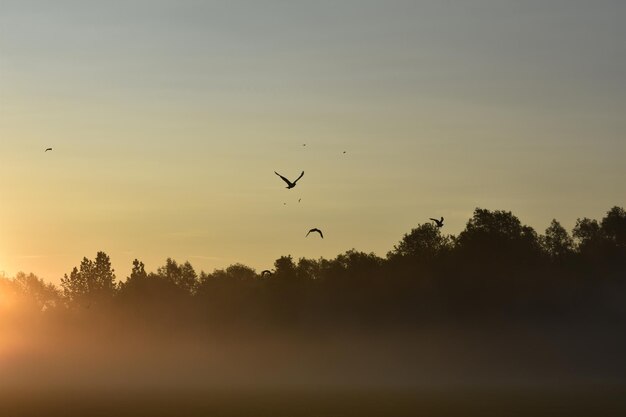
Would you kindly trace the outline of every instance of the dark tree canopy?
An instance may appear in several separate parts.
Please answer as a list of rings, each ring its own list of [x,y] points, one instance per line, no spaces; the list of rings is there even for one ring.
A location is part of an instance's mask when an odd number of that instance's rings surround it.
[[[404,235],[402,239],[388,255],[389,258],[400,257],[409,257],[424,260],[431,259],[445,251],[449,250],[451,245],[451,239],[447,236],[441,235],[441,229],[431,223],[427,223],[418,226],[409,233]]]
[[[495,261],[499,264],[504,263],[517,264],[530,262],[540,253],[539,239],[536,233],[531,227],[523,225],[518,218],[509,211],[498,210],[494,211],[476,208],[473,216],[468,222],[465,229],[459,235],[456,243],[456,247],[462,255],[480,264],[486,260]]]
[[[178,264],[175,260],[168,258],[165,265],[156,270],[159,276],[172,283],[181,289],[189,293],[193,293],[196,289],[198,276],[192,266],[188,261],[182,264]]]
[[[282,256],[276,260],[274,264],[275,270],[275,279],[294,279],[296,276],[296,266],[291,255],[286,256]]]
[[[98,306],[133,311],[133,317],[152,322],[203,323],[213,328],[245,322],[294,326],[299,323],[336,323],[340,322],[397,323],[437,316],[470,317],[473,313],[500,317],[510,314],[532,316],[539,311],[563,314],[583,309],[609,313],[626,319],[626,213],[623,208],[613,207],[601,221],[584,218],[578,220],[571,234],[557,221],[553,219],[541,237],[509,211],[477,209],[457,237],[441,234],[442,229],[428,223],[419,225],[403,236],[386,257],[351,249],[331,259],[295,259],[290,255],[275,259],[273,273],[263,275],[248,266],[237,263],[210,273],[197,272],[189,262],[180,263],[170,258],[154,272],[147,272],[144,264],[136,258],[127,280],[118,284],[108,255],[100,251],[93,260],[86,258],[60,281],[62,291],[35,276],[21,273],[12,279],[0,279],[2,293],[30,300],[33,311],[61,310],[68,306],[88,306],[100,300],[109,300]],[[604,294],[611,294],[611,300],[602,303]]]
[[[614,244],[614,245],[623,249],[626,248],[626,211],[622,208],[617,206],[612,208],[602,220],[601,225],[601,229],[605,237]]]
[[[69,276],[66,274],[61,280],[61,284],[64,296],[70,301],[82,302],[87,300],[113,296],[116,288],[114,269],[112,269],[110,258],[105,252],[98,252],[94,261],[84,257],[79,268],[74,267]]]
[[[572,255],[574,251],[574,243],[573,238],[569,235],[567,231],[557,220],[553,219],[550,225],[546,230],[544,235],[540,239],[542,248],[549,257],[555,260],[561,260],[564,258]]]

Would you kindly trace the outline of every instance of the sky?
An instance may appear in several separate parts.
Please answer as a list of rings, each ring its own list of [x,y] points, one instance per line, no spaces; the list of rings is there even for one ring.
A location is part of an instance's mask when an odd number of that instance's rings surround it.
[[[170,257],[208,272],[238,262],[265,270],[281,255],[312,258],[331,257],[352,248],[384,256],[409,230],[432,217],[446,217],[445,233],[459,234],[476,207],[509,210],[541,233],[554,217],[570,229],[578,217],[601,218],[613,205],[626,206],[626,24],[626,1],[536,0],[381,1],[364,0],[152,1],[59,1],[1,0],[0,5],[0,273],[32,272],[55,283],[85,256],[92,258],[102,249],[110,255],[119,279],[125,279],[136,257],[154,271]],[[306,175],[289,191],[273,171],[295,179],[303,169]],[[312,227],[323,229],[325,238],[304,235]]]

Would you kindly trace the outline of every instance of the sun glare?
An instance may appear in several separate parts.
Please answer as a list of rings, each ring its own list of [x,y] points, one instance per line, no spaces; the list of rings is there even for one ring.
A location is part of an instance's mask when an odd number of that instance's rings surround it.
[[[0,314],[4,315],[3,313],[7,312],[14,307],[16,301],[14,296],[5,288],[0,284]]]

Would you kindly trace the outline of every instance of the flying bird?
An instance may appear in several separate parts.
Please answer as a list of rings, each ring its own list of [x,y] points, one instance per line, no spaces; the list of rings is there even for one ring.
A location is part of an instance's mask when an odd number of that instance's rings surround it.
[[[324,238],[323,234],[321,230],[317,228],[313,228],[309,230],[305,237],[308,237],[309,234],[313,232],[318,232],[322,239]]]
[[[274,171],[276,175],[278,175],[282,180],[286,182],[288,186],[285,188],[290,189],[295,187],[298,180],[300,180],[304,174],[304,171],[302,171],[302,172],[298,178],[292,182],[290,180]]]
[[[436,227],[439,228],[443,227],[444,217],[440,217],[442,218],[439,220],[432,218],[429,219],[433,221],[436,223]]]
[[[273,273],[272,271],[268,270],[263,270],[261,273],[261,277],[265,277],[267,275],[271,276]]]
[[[46,148],[44,152],[51,151],[54,149],[52,148]]]

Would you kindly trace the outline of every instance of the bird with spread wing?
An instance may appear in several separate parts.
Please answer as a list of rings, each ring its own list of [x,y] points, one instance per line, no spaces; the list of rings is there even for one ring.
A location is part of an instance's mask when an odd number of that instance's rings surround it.
[[[432,218],[428,218],[431,220],[436,223],[436,227],[439,228],[443,227],[444,217],[440,217],[442,218],[439,220]]]
[[[321,230],[317,228],[313,228],[309,230],[305,237],[308,237],[309,234],[313,232],[319,233],[319,234],[323,240],[324,237],[323,234]]]
[[[299,180],[303,177],[304,173],[304,171],[302,171],[302,172],[298,178],[292,182],[290,180],[276,172],[277,171],[274,171],[276,175],[280,177],[287,185],[286,189],[290,189],[295,187],[298,180]]]

